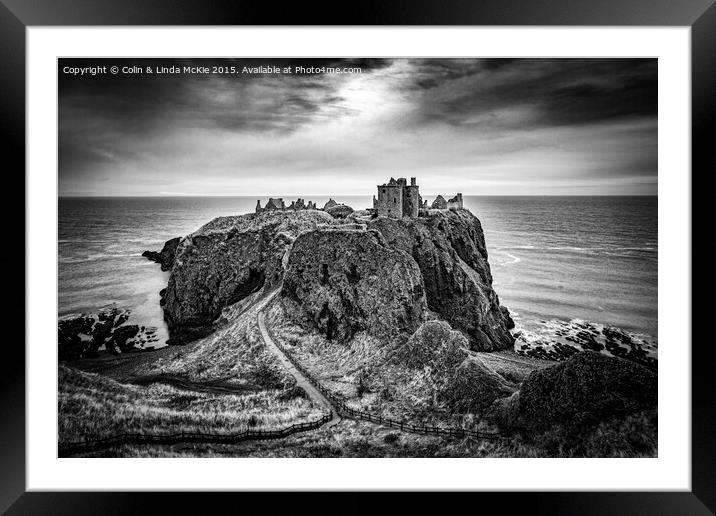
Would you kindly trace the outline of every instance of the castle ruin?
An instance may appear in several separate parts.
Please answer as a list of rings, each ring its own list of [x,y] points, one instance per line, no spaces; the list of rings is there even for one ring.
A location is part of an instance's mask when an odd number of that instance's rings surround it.
[[[392,177],[388,183],[382,185],[378,185],[378,198],[373,198],[373,207],[377,212],[379,216],[384,216],[392,218],[400,218],[404,217],[417,218],[422,202],[419,193],[419,188],[416,182],[416,178],[413,177],[409,186],[405,178],[399,178],[397,181]]]
[[[461,209],[463,208],[463,204],[462,193],[457,193],[456,196],[451,199],[447,201],[447,209]]]
[[[442,195],[438,195],[429,207],[427,200],[422,199],[415,177],[410,178],[410,185],[405,178],[395,179],[391,177],[388,183],[377,186],[379,196],[373,196],[373,209],[366,210],[374,215],[399,219],[405,217],[416,218],[422,215],[426,215],[429,208],[443,210],[454,210],[463,208],[463,200],[462,193],[457,193],[456,196],[446,201]],[[269,198],[265,206],[261,207],[261,201],[257,200],[255,212],[260,213],[268,211],[285,211],[320,210],[314,202],[299,198],[287,206],[282,198]],[[337,206],[342,206],[331,198],[321,210],[327,211]],[[351,213],[353,208],[348,207]]]
[[[316,210],[317,208],[314,202],[310,201],[306,203],[304,199],[300,198],[293,202],[287,207],[282,198],[270,198],[264,207],[261,206],[261,201],[257,199],[257,203],[255,213],[261,213],[267,211],[285,211]]]
[[[416,178],[412,177],[409,186],[405,178],[391,179],[388,183],[377,186],[378,196],[373,198],[373,211],[379,216],[394,218],[400,218],[404,217],[417,218],[421,209],[428,209],[427,200],[423,201],[419,193],[419,187],[416,182]],[[442,195],[438,195],[430,207],[433,209],[463,209],[463,198],[460,192],[456,196],[447,201]]]

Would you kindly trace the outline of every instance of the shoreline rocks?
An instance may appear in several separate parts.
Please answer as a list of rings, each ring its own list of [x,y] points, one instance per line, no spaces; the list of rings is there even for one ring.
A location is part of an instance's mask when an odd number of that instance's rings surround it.
[[[596,351],[605,355],[627,359],[653,369],[658,367],[658,350],[656,341],[647,335],[632,333],[616,327],[574,319],[569,321],[559,320],[541,321],[539,326],[533,329],[521,328],[513,334],[516,338],[515,350],[518,354],[546,360],[563,361],[583,351]]]
[[[109,353],[118,354],[141,350],[144,345],[159,342],[156,333],[156,328],[146,327],[133,324],[125,324],[131,315],[129,310],[110,305],[93,314],[73,314],[58,318],[58,352],[59,360],[70,361],[82,358],[96,357],[103,348]]]

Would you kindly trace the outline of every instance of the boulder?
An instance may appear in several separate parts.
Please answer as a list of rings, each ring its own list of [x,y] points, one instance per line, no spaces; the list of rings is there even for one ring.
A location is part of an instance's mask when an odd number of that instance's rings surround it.
[[[461,413],[483,414],[496,400],[509,396],[516,391],[516,387],[488,366],[478,357],[472,356],[461,363],[447,383],[443,394],[452,412]]]
[[[313,326],[330,339],[348,340],[357,332],[364,331],[387,342],[396,336],[412,334],[425,318],[427,308],[424,287],[418,266],[408,254],[388,246],[379,232],[342,228],[338,226],[334,229],[325,227],[300,234],[296,239],[289,254],[281,294],[285,309],[293,319]]]
[[[618,419],[639,411],[657,408],[657,375],[652,370],[628,360],[611,357],[592,351],[586,351],[577,354],[564,362],[539,370],[533,371],[523,383],[519,391],[508,398],[497,400],[489,410],[488,417],[501,426],[525,428],[532,430],[544,430],[556,425],[573,430],[595,425],[604,420]]]
[[[453,330],[447,322],[434,320],[423,323],[410,337],[404,345],[395,353],[395,359],[398,364],[420,370],[426,366],[436,367],[444,371],[452,371],[460,365],[468,356],[468,342],[466,338],[461,332]]]
[[[446,211],[430,211],[425,217],[396,219],[381,217],[368,221],[368,227],[380,231],[388,245],[411,255],[419,266],[425,286],[428,307],[455,328],[462,331],[468,336],[471,348],[478,351],[488,351],[511,348],[515,342],[508,329],[515,326],[506,308],[500,306],[499,299],[492,287],[492,279],[484,237],[480,221],[466,209]]]
[[[179,236],[166,242],[160,252],[152,251],[143,251],[142,256],[161,265],[161,270],[166,271],[171,270],[174,260],[177,248],[181,239]]]

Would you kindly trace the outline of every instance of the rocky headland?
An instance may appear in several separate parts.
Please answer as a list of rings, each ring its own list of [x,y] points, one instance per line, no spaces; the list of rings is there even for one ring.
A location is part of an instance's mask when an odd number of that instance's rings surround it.
[[[180,237],[175,237],[165,243],[161,251],[143,251],[142,256],[150,260],[160,264],[162,272],[171,270],[178,245],[181,239]]]
[[[162,294],[162,304],[173,344],[185,343],[210,334],[223,309],[262,289],[280,288],[294,319],[311,325],[331,338],[348,338],[362,330],[382,335],[402,335],[405,340],[425,319],[442,318],[467,336],[471,350],[488,351],[511,348],[514,340],[509,330],[515,325],[493,289],[483,232],[478,219],[467,210],[429,210],[426,216],[415,219],[390,219],[355,213],[348,207],[336,205],[333,213],[316,210],[292,211],[273,211],[216,219],[185,238],[169,240],[160,254],[162,266],[171,263],[169,284]]]

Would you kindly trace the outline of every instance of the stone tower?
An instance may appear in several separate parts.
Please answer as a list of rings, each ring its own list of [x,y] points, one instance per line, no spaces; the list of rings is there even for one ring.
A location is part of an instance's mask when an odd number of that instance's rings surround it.
[[[420,206],[420,201],[419,188],[416,182],[416,178],[412,176],[410,186],[405,186],[404,190],[403,207],[403,215],[412,218],[417,218]]]
[[[399,178],[397,181],[392,177],[389,182],[382,185],[378,185],[378,198],[374,200],[374,206],[379,216],[384,216],[394,218],[401,218],[405,216],[414,218],[418,217],[419,203],[420,198],[418,185],[416,183],[416,178],[411,178],[411,183],[409,186],[405,178]]]

